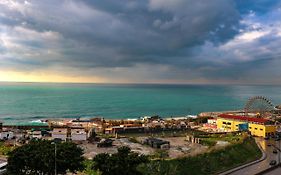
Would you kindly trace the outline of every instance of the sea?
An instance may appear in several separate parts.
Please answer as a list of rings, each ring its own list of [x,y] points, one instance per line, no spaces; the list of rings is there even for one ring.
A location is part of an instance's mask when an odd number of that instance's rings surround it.
[[[257,96],[264,96],[271,100],[274,105],[281,104],[281,86],[216,85],[180,85],[148,84],[93,84],[51,83],[0,83],[0,120],[6,124],[17,124],[41,122],[40,119],[81,118],[103,117],[106,119],[135,119],[144,116],[158,115],[162,117],[177,117],[191,115],[196,115],[202,112],[213,111],[222,111],[243,109],[245,104],[250,97]]]

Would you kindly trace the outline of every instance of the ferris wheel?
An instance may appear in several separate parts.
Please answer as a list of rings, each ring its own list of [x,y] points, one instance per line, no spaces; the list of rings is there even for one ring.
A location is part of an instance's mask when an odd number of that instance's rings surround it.
[[[271,112],[275,109],[273,104],[270,100],[263,96],[255,96],[250,98],[249,98],[246,104],[245,105],[244,109],[245,115],[254,114],[258,116],[259,117],[265,117]]]

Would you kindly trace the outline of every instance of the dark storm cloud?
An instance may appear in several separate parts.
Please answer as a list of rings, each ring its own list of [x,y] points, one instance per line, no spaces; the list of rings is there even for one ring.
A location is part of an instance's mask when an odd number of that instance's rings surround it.
[[[256,29],[256,23],[263,23],[264,19],[258,18],[266,16],[274,23],[278,16],[268,15],[272,9],[277,9],[277,2],[260,0],[255,3],[249,3],[244,1],[222,0],[176,0],[172,1],[158,0],[145,0],[141,1],[133,0],[103,0],[84,1],[64,0],[60,1],[54,0],[42,1],[30,0],[25,1],[21,0],[16,1],[2,0],[0,4],[0,29],[1,33],[0,48],[1,67],[12,67],[18,69],[27,69],[50,68],[55,67],[61,70],[65,67],[72,68],[78,73],[87,70],[99,75],[98,68],[105,76],[112,76],[111,74],[107,75],[108,71],[100,70],[110,68],[129,68],[124,72],[130,72],[140,65],[150,67],[155,64],[155,72],[149,71],[157,78],[169,77],[173,79],[178,77],[195,79],[199,76],[211,79],[217,76],[231,79],[242,75],[245,66],[249,68],[255,63],[256,59],[247,58],[252,56],[259,57],[266,53],[254,52],[258,55],[248,53],[246,49],[254,51],[265,43],[270,43],[268,49],[273,49],[275,43],[281,39],[273,36],[273,27],[265,29],[268,33],[258,40],[249,44],[239,40],[239,36]],[[248,59],[245,60],[238,58],[240,52]],[[253,14],[257,16],[251,18],[247,17]],[[142,71],[147,69],[136,69]],[[169,74],[169,70],[174,72]],[[138,72],[141,77],[142,72]],[[270,59],[264,60],[270,62]]]
[[[169,58],[172,55],[179,55],[187,49],[193,46],[201,44],[206,40],[210,40],[214,39],[218,42],[222,42],[232,37],[237,32],[234,27],[238,25],[239,15],[231,1],[220,0],[216,0],[209,4],[204,4],[204,1],[193,1],[171,2],[166,6],[162,5],[166,2],[158,1],[154,2],[142,1],[129,1],[123,0],[121,1],[49,1],[28,1],[30,2],[22,5],[20,0],[18,9],[5,9],[5,14],[9,14],[14,21],[5,24],[8,25],[19,25],[24,22],[26,27],[39,32],[48,30],[60,33],[68,44],[62,44],[62,52],[66,57],[65,59],[73,64],[79,64],[82,58],[82,66],[86,62],[92,66],[117,67],[128,66],[138,63],[170,63]]]

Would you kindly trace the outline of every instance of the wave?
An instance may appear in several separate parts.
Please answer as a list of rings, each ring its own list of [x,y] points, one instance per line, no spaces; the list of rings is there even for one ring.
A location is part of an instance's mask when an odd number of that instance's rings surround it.
[[[33,120],[28,123],[47,123],[41,120]]]

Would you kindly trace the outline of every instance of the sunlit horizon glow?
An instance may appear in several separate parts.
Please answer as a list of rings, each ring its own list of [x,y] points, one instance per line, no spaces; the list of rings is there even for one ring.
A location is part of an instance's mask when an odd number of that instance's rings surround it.
[[[78,76],[73,77],[69,76],[66,76],[58,74],[53,74],[48,72],[44,72],[24,73],[12,71],[0,71],[0,82],[46,82],[55,83],[59,82],[64,83],[104,83],[106,82],[104,79],[96,77],[88,77],[82,76],[84,77]]]

